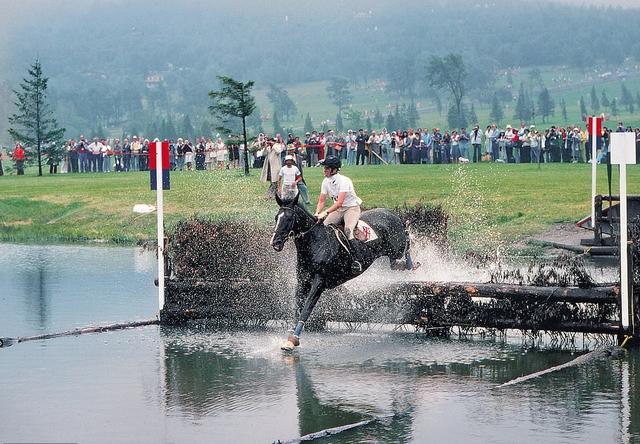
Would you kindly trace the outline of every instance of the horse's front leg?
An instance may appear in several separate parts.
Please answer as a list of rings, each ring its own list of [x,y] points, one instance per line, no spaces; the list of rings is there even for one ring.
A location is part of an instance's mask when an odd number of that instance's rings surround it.
[[[297,323],[293,333],[289,335],[287,342],[281,347],[284,350],[290,351],[300,344],[299,337],[301,334],[305,323],[308,319],[320,296],[325,287],[324,285],[324,281],[318,274],[314,274],[311,283],[309,291],[304,300],[304,303],[298,317]]]

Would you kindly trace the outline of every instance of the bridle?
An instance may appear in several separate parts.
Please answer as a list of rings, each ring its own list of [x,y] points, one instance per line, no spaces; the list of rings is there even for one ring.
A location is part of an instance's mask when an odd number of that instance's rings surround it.
[[[288,237],[294,240],[299,239],[307,235],[313,228],[320,223],[321,223],[321,219],[317,219],[315,223],[307,230],[296,234],[291,229],[288,235]],[[284,211],[292,211],[293,213],[293,217],[297,219],[298,215],[296,210],[297,209],[286,206],[281,206],[280,209]],[[295,221],[294,219],[294,223],[295,225]]]

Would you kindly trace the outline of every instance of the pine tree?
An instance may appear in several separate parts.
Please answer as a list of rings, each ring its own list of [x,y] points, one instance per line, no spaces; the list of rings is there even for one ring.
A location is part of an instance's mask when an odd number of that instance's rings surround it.
[[[210,138],[212,135],[212,128],[210,124],[210,123],[205,120],[203,120],[201,125],[200,134],[201,137]]]
[[[504,114],[501,103],[498,98],[497,94],[494,93],[492,100],[492,106],[491,110],[490,117],[492,121],[499,125],[504,118]]]
[[[521,81],[519,91],[514,112],[514,118],[518,119],[522,121],[526,121],[529,113],[528,105],[523,83]]]
[[[624,83],[622,83],[621,86],[621,94],[620,105],[624,106],[627,110],[628,112],[632,113],[633,111],[633,104],[634,100],[632,95]]]
[[[568,121],[568,116],[566,107],[566,103],[563,97],[560,100],[561,111],[564,123],[566,124]]]
[[[383,126],[384,122],[384,119],[380,110],[377,106],[375,110],[373,122],[378,128]]]
[[[47,94],[48,78],[44,76],[40,62],[37,58],[28,70],[29,78],[24,80],[19,89],[13,91],[16,97],[15,105],[18,112],[13,114],[8,119],[10,126],[8,132],[15,141],[21,141],[25,147],[25,151],[30,148],[35,148],[37,153],[38,176],[42,176],[42,155],[46,154],[54,158],[61,158],[61,151],[63,147],[64,128],[59,128],[47,101]]]
[[[390,132],[395,130],[398,129],[397,126],[394,116],[390,111],[386,118],[385,126]]]
[[[411,127],[415,128],[418,126],[419,118],[419,114],[416,106],[415,104],[412,100],[411,102],[407,109],[407,120],[409,127]]]
[[[468,123],[472,125],[474,124],[478,124],[478,118],[476,113],[474,104],[472,102],[470,109],[468,113]]]
[[[593,85],[591,91],[590,95],[591,101],[591,108],[594,114],[595,114],[599,113],[600,107],[600,102],[597,95],[595,88],[595,85]]]
[[[284,132],[283,128],[278,117],[278,113],[274,112],[272,120],[273,126],[274,135],[278,134],[282,135]]]
[[[600,102],[601,104],[605,109],[605,110],[609,108],[610,104],[610,102],[606,94],[606,91],[603,90],[601,96]]]
[[[610,104],[611,110],[611,114],[614,116],[618,116],[618,111],[616,98],[613,98]]]
[[[314,128],[313,129],[313,124],[309,113],[307,113],[304,124],[304,129],[305,133],[308,132],[312,132]]]
[[[438,94],[436,92],[434,95],[434,102],[439,116],[442,116],[443,108],[443,106],[440,98]]]
[[[175,141],[177,138],[177,134],[176,129],[170,116],[169,117],[167,123],[167,136],[168,140],[170,140]]]
[[[368,116],[366,120],[366,129],[370,135],[373,129],[372,123],[370,117]]]
[[[188,114],[186,114],[183,119],[182,123],[181,130],[183,137],[183,138],[188,139],[193,142],[194,140],[194,133],[195,131],[192,125],[191,120]]]
[[[546,86],[540,93],[538,101],[538,105],[542,119],[545,124],[546,118],[554,114],[554,110],[555,106],[554,102]]]
[[[583,120],[588,114],[588,113],[583,96],[581,96],[579,101],[580,113]]]
[[[341,113],[339,111],[336,116],[336,131],[341,132],[344,130],[344,125]]]

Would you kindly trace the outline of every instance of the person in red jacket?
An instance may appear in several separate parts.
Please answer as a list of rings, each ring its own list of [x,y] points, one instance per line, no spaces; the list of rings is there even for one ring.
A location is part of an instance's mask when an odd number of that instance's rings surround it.
[[[16,142],[12,157],[16,164],[17,175],[24,175],[24,165],[26,154],[25,156],[25,151],[20,142]]]

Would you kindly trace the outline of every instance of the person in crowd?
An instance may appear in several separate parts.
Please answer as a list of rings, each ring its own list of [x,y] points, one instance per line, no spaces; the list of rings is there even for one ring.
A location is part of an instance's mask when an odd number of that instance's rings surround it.
[[[431,154],[432,150],[433,142],[429,129],[425,127],[422,129],[420,137],[421,139],[421,148],[420,163],[425,164],[431,164]]]
[[[205,146],[205,165],[207,171],[211,171],[215,162],[216,156],[216,152],[215,145],[211,138],[207,138]]]
[[[333,130],[329,129],[325,139],[325,144],[328,157],[329,156],[335,156],[337,155],[336,146],[336,137]]]
[[[520,163],[531,163],[531,137],[535,128],[533,124],[531,129],[525,128],[521,139],[519,135],[520,143]]]
[[[432,131],[433,149],[433,164],[442,164],[442,135],[438,127],[434,127]]]
[[[310,204],[308,189],[306,183],[304,179],[303,166],[303,162],[304,156],[301,150],[302,148],[302,144],[297,136],[296,138],[295,136],[293,144],[287,146],[287,154],[293,156],[293,165],[297,167],[300,172],[301,179],[297,184],[298,189],[305,205],[305,206]]]
[[[79,159],[80,167],[80,172],[85,173],[90,172],[89,155],[88,144],[83,135],[80,135],[79,140],[76,146],[76,151],[77,149]]]
[[[277,193],[281,196],[285,197],[289,195],[295,195],[298,190],[298,184],[302,179],[301,173],[297,166],[294,165],[294,156],[288,153],[285,157],[285,165],[281,167],[278,176],[277,189]]]
[[[561,136],[557,131],[555,126],[551,126],[548,133],[546,137],[546,149],[549,153],[549,158],[551,162],[561,162],[561,152],[560,148],[561,144]]]
[[[56,149],[55,148],[55,143],[53,143],[52,146],[53,149],[48,153],[47,158],[47,163],[49,166],[49,174],[58,174],[59,156]]]
[[[524,142],[525,132],[530,131],[526,126],[525,122],[521,121],[520,126],[516,134],[518,138],[514,140],[514,163],[522,163],[522,153],[521,155],[522,146]]]
[[[3,176],[4,174],[3,163],[2,165],[3,159],[4,147],[0,147],[0,176]]]
[[[268,199],[273,199],[277,190],[278,175],[282,165],[280,161],[280,154],[285,147],[283,143],[279,142],[276,139],[272,139],[267,141],[264,148],[263,148],[265,159],[262,170],[260,180],[263,182],[269,182],[269,187],[265,197]]]
[[[71,139],[67,142],[66,151],[69,162],[69,166],[68,171],[72,173],[79,173],[79,157],[75,140]]]
[[[123,151],[121,143],[119,137],[114,140],[113,150],[114,166],[114,172],[120,172],[124,171],[123,155]]]
[[[149,145],[150,141],[145,138],[141,145],[139,159],[140,171],[149,171],[149,157],[150,149]]]
[[[441,163],[446,164],[451,163],[451,136],[449,130],[445,130],[442,138],[442,142]]]
[[[227,148],[222,138],[218,137],[215,143],[214,148],[216,156],[217,168],[221,170],[225,169],[225,161],[226,161],[225,157],[227,153]]]
[[[179,172],[184,170],[185,159],[184,146],[184,142],[182,138],[178,138],[177,141],[175,149],[176,161],[176,168]]]
[[[204,137],[201,137],[196,145],[195,150],[195,170],[205,170],[206,150],[206,143]]]
[[[184,162],[186,166],[187,171],[192,171],[193,169],[194,154],[193,149],[189,140],[190,139],[186,139],[182,147],[182,151],[184,155]]]
[[[102,172],[111,172],[111,162],[113,154],[113,151],[106,138],[102,138],[100,149],[101,154],[102,168]]]
[[[131,144],[128,137],[125,137],[123,141],[122,147],[123,159],[123,171],[128,172],[131,170],[132,154],[131,148]]]
[[[470,138],[468,133],[465,127],[462,127],[459,134],[459,145],[460,153],[461,157],[468,160],[469,158],[469,144]]]
[[[380,148],[384,161],[388,164],[392,163],[393,159],[393,154],[391,146],[391,136],[388,132],[386,128],[383,128],[380,137]]]
[[[482,158],[482,133],[478,124],[475,124],[469,136],[469,140],[471,147],[473,153],[471,159],[473,163],[481,162]]]
[[[358,134],[355,139],[356,147],[356,160],[355,165],[365,165],[366,153],[366,146],[368,139],[365,134],[362,128],[358,130]]]
[[[20,142],[17,141],[14,148],[12,155],[12,159],[14,160],[16,167],[17,175],[24,175],[24,166],[26,158],[26,154],[24,149]]]
[[[401,141],[396,131],[392,131],[391,136],[391,147],[393,151],[393,163],[396,164],[400,164],[401,150]]]
[[[353,130],[349,129],[347,133],[346,140],[346,165],[355,165],[356,159],[357,148],[356,135]]]
[[[89,172],[98,172],[98,161],[100,154],[100,144],[98,138],[94,137],[91,143],[87,146],[88,152]],[[100,167],[101,169],[101,164]]]
[[[455,130],[453,130],[450,137],[451,139],[451,162],[455,164],[459,163],[459,159],[462,157],[460,147],[460,134]]]
[[[506,157],[505,162],[510,163],[515,163],[514,152],[514,146],[518,139],[517,135],[517,131],[514,131],[511,125],[507,125],[503,138],[504,142],[505,153]]]
[[[137,135],[134,135],[132,139],[131,148],[131,159],[132,161],[131,170],[136,171],[142,171],[141,164],[141,160],[142,144],[139,139]]]
[[[361,213],[361,199],[357,196],[351,179],[340,174],[341,163],[339,159],[334,156],[328,156],[323,163],[324,178],[320,190],[320,195],[315,214],[318,219],[323,221],[324,225],[339,225],[344,224],[344,231],[347,237],[350,248],[353,254],[352,271],[355,275],[363,271],[361,264],[356,258],[361,257],[362,245],[354,236],[354,232]],[[325,209],[327,197],[333,200],[332,205]]]
[[[572,161],[573,163],[577,163],[581,162],[581,150],[582,136],[579,126],[575,126],[570,136],[571,141]]]
[[[538,130],[534,125],[531,125],[529,135],[528,133],[528,138],[530,150],[529,156],[532,163],[542,163],[544,159],[542,155],[542,142],[543,144],[542,136]]]
[[[380,163],[380,161],[377,155],[379,155],[379,139],[377,135],[375,130],[372,131],[367,140],[367,143],[369,147],[369,164],[376,165]]]

